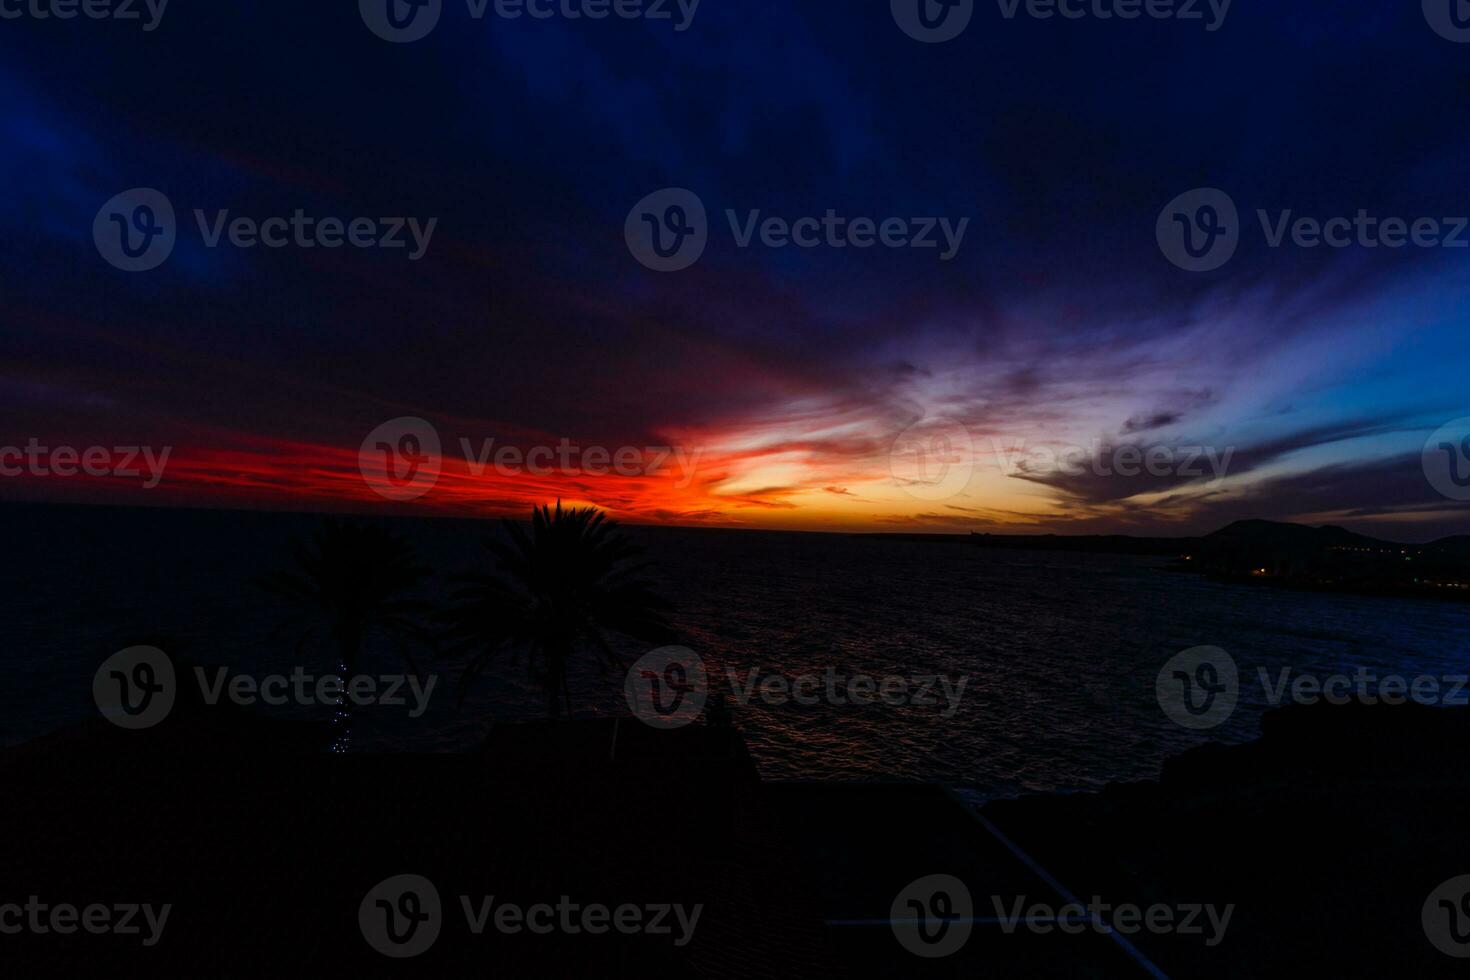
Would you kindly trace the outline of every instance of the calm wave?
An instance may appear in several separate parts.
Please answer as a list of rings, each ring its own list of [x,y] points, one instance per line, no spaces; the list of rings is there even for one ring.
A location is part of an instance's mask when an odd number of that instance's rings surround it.
[[[983,798],[1029,791],[1076,790],[1156,775],[1163,759],[1207,740],[1238,742],[1255,736],[1264,703],[1256,669],[1351,673],[1357,667],[1409,676],[1463,674],[1470,649],[1470,605],[1329,595],[1218,584],[1165,570],[1157,559],[984,550],[963,544],[812,534],[637,528],[684,638],[717,678],[812,674],[969,678],[952,718],[935,705],[731,704],[732,717],[768,778],[939,780]],[[155,642],[176,657],[253,673],[331,672],[330,656],[278,628],[286,616],[250,583],[256,575],[285,563],[289,538],[311,530],[319,519],[293,515],[7,506],[3,511],[8,551],[0,607],[10,628],[0,736],[9,745],[91,715],[92,672],[108,653],[136,642]],[[544,698],[522,664],[503,662],[458,703],[456,666],[425,658],[420,666],[441,676],[429,711],[416,721],[397,708],[364,711],[358,721],[362,747],[455,751],[476,745],[492,721],[541,718]],[[1155,675],[1170,655],[1201,644],[1226,648],[1242,667],[1242,704],[1228,723],[1207,733],[1188,733],[1165,719],[1154,698]],[[486,521],[394,520],[439,572],[434,591],[478,560],[479,540],[498,526]],[[570,680],[578,714],[626,715],[621,678],[583,667]],[[374,649],[358,665],[363,673],[401,673],[402,664],[389,649]],[[623,648],[629,662],[645,650]]]

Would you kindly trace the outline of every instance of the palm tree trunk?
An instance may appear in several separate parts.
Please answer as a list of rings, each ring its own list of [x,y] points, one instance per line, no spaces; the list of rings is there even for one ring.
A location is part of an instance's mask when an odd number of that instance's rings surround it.
[[[353,630],[340,630],[337,634],[338,656],[338,674],[343,692],[337,697],[332,722],[332,739],[330,751],[335,754],[344,754],[350,750],[352,730],[352,707],[346,692],[354,671],[361,640],[360,634]]]
[[[572,716],[572,705],[570,699],[569,686],[566,674],[566,664],[564,660],[561,672],[561,688],[566,710],[566,715],[569,721]]]
[[[546,687],[548,714],[553,721],[562,719],[563,704],[565,705],[566,717],[570,718],[571,706],[567,682],[566,667],[570,652],[569,645],[558,642],[547,649],[547,683]]]

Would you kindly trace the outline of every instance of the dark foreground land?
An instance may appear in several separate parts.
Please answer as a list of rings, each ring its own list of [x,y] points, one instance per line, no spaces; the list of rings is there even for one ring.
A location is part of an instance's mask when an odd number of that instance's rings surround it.
[[[1,753],[0,902],[173,904],[159,944],[116,935],[0,935],[6,976],[633,976],[924,976],[1201,977],[1461,975],[1465,964],[1433,949],[1419,921],[1424,900],[1441,881],[1470,872],[1470,712],[1404,706],[1291,708],[1269,715],[1259,743],[1197,750],[1170,762],[1161,781],[1111,787],[1103,793],[994,802],[976,815],[941,788],[919,785],[761,783],[733,730],[700,726],[660,733],[628,720],[497,728],[481,754],[331,756],[308,750],[315,734],[221,712],[184,715],[148,732],[121,732],[98,720]],[[470,934],[458,896],[514,902],[704,905],[692,942],[677,947],[669,936]],[[1064,893],[1116,903],[1234,904],[1227,934],[1211,949],[1200,936],[1036,934],[999,925],[994,901],[1064,904]],[[368,947],[358,927],[358,905],[376,882],[409,872],[434,881],[444,901],[444,930],[431,949],[413,960],[389,960]],[[978,922],[961,952],[923,960],[899,946],[887,921],[893,898],[913,879],[951,873],[971,890]]]

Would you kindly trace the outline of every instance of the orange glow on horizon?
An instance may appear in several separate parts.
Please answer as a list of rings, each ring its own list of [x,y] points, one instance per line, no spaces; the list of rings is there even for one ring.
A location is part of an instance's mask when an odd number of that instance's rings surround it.
[[[260,507],[273,509],[336,510],[451,516],[513,516],[550,501],[605,509],[615,518],[632,523],[680,524],[799,530],[959,530],[975,527],[984,513],[959,501],[932,501],[909,495],[893,474],[882,444],[863,444],[837,456],[810,442],[763,440],[744,434],[689,443],[707,448],[640,452],[634,473],[607,463],[588,473],[579,466],[533,465],[527,459],[512,468],[446,451],[431,459],[439,472],[426,492],[412,500],[395,500],[380,494],[366,474],[380,476],[381,464],[360,458],[358,449],[230,434],[238,448],[200,449],[181,444],[173,448],[159,487],[140,493],[141,481],[118,477],[24,477],[5,483],[10,487],[47,483],[47,497],[111,503]],[[986,523],[1009,524],[999,513]]]

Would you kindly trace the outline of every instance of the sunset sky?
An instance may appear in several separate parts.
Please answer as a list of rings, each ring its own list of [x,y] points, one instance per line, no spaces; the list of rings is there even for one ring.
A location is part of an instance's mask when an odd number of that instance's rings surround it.
[[[5,226],[0,446],[172,447],[162,481],[26,475],[0,478],[0,499],[491,515],[554,499],[596,504],[629,521],[831,530],[1195,533],[1247,516],[1337,524],[1410,541],[1470,531],[1470,513],[1426,482],[1419,455],[1431,431],[1470,412],[1470,248],[1270,248],[1255,213],[1445,219],[1470,212],[1470,131],[1456,108],[1470,82],[1470,48],[1437,37],[1416,4],[1361,0],[1236,3],[1220,31],[1177,22],[1007,21],[987,2],[962,38],[930,46],[903,35],[884,1],[704,0],[688,30],[638,21],[472,21],[454,0],[429,39],[395,46],[370,34],[352,3],[175,3],[155,32],[115,23],[0,21],[0,220]],[[438,218],[422,260],[391,250],[206,247],[192,213]],[[724,214],[969,219],[960,250],[738,247]],[[693,468],[639,476],[471,472],[458,446],[678,447]],[[1212,273],[1183,272],[1160,253],[1154,224],[1170,199],[1199,186],[1224,189],[1241,209],[1242,241],[1234,260]],[[92,242],[93,219],[108,198],[134,186],[160,189],[179,213],[178,246],[158,270],[129,274],[109,266]],[[710,211],[710,246],[691,269],[659,274],[635,262],[623,234],[633,204],[667,186],[692,189]],[[414,501],[387,501],[361,475],[359,449],[374,428],[404,415],[429,421],[446,450],[438,483]],[[1122,447],[1210,447],[1231,459],[1226,476],[1135,478],[1049,470],[1049,453]],[[952,484],[917,483],[905,445],[948,434]],[[266,52],[297,45],[290,69]]]

